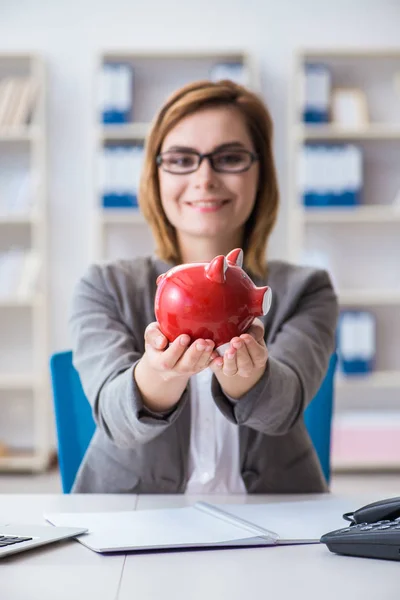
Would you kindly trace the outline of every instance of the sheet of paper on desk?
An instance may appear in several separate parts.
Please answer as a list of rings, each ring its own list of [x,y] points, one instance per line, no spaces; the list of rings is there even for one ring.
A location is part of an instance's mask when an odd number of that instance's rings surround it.
[[[311,500],[256,504],[229,504],[219,505],[223,510],[257,525],[271,529],[279,534],[280,539],[278,543],[298,543],[313,539],[319,540],[323,533],[348,526],[347,522],[343,520],[342,515],[358,505],[357,503],[353,506],[351,501],[337,498],[328,495],[316,500]]]
[[[88,534],[79,537],[77,541],[97,552],[128,551],[141,551],[145,550],[198,548],[222,545],[229,546],[273,545],[277,543],[316,543],[325,532],[345,526],[342,515],[349,507],[349,503],[330,497],[317,500],[256,504],[236,504],[214,505],[217,510],[213,513],[213,505],[209,505],[209,513],[203,511],[207,506],[200,510],[198,505],[182,508],[96,513],[51,513],[43,515],[52,525],[84,527],[89,529]],[[263,538],[251,529],[251,524],[277,535],[278,540]],[[241,518],[242,524],[229,521],[229,516]],[[218,515],[218,508],[228,513],[228,520],[224,519],[222,514]],[[250,525],[250,529],[246,529],[246,522]]]
[[[84,513],[49,513],[44,515],[47,520],[54,525],[61,525],[85,523],[85,527],[89,529],[88,534],[80,537],[78,541],[96,551],[113,551],[127,549],[136,550],[158,548],[175,548],[230,543],[243,541],[244,545],[246,541],[255,536],[235,525],[211,517],[192,507],[182,508],[128,512]]]

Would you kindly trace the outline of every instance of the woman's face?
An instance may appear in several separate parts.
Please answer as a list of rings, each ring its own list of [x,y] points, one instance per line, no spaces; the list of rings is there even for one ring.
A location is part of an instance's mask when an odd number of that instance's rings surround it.
[[[176,229],[180,241],[190,242],[197,238],[237,238],[253,209],[258,185],[259,171],[259,161],[253,162],[247,171],[235,173],[217,172],[211,167],[209,160],[204,159],[196,171],[184,174],[168,173],[159,166],[159,175],[161,202],[168,219]],[[162,153],[178,150],[183,153],[193,151],[203,154],[221,150],[234,150],[243,149],[254,153],[255,149],[244,121],[239,111],[233,107],[215,107],[205,109],[184,118],[171,130],[165,138],[161,149]],[[235,156],[227,153],[223,157],[223,161],[232,161]]]

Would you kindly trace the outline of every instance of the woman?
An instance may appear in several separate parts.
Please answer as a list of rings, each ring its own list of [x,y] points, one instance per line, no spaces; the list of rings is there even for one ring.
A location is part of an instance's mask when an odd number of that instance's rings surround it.
[[[327,272],[276,261],[266,262],[266,245],[277,216],[278,190],[272,151],[272,124],[268,111],[257,96],[235,83],[201,81],[185,86],[170,97],[157,116],[148,137],[140,190],[140,206],[155,236],[158,256],[91,266],[76,288],[70,320],[75,364],[94,413],[97,429],[72,488],[77,492],[185,493],[293,493],[326,491],[326,483],[303,421],[303,410],[319,388],[332,353],[337,315],[337,301]],[[218,356],[211,340],[192,341],[185,334],[169,345],[155,321],[154,300],[157,276],[180,262],[206,262],[237,247],[244,248],[245,268],[257,285],[269,284],[273,291],[273,303],[268,315],[255,321],[247,333],[231,341],[223,357]]]

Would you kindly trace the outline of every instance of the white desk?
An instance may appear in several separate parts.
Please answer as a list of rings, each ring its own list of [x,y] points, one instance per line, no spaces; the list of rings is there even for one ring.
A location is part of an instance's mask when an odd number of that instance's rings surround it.
[[[399,596],[399,562],[372,560],[334,555],[323,545],[290,546],[225,550],[178,552],[142,555],[125,555],[104,556],[94,553],[75,541],[69,541],[64,543],[37,549],[0,560],[0,597],[9,600],[129,600],[136,599],[179,600],[263,599],[270,598],[305,600],[338,600],[350,598],[354,600],[397,600]],[[74,495],[0,495],[0,519],[43,524],[43,511],[94,511],[146,509],[187,505],[196,502],[199,497],[173,496]],[[216,503],[251,502],[257,503],[309,499],[314,496],[258,496],[204,497],[200,499]],[[376,499],[376,494],[370,498],[364,496],[359,504]],[[352,500],[348,510],[355,507]]]

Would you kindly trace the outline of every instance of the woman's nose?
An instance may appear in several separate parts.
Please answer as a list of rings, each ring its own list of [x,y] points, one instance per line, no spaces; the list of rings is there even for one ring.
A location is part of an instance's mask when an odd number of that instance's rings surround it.
[[[201,163],[199,167],[193,174],[195,181],[196,186],[215,187],[218,182],[218,175],[211,166],[210,161],[206,158],[204,158]]]

